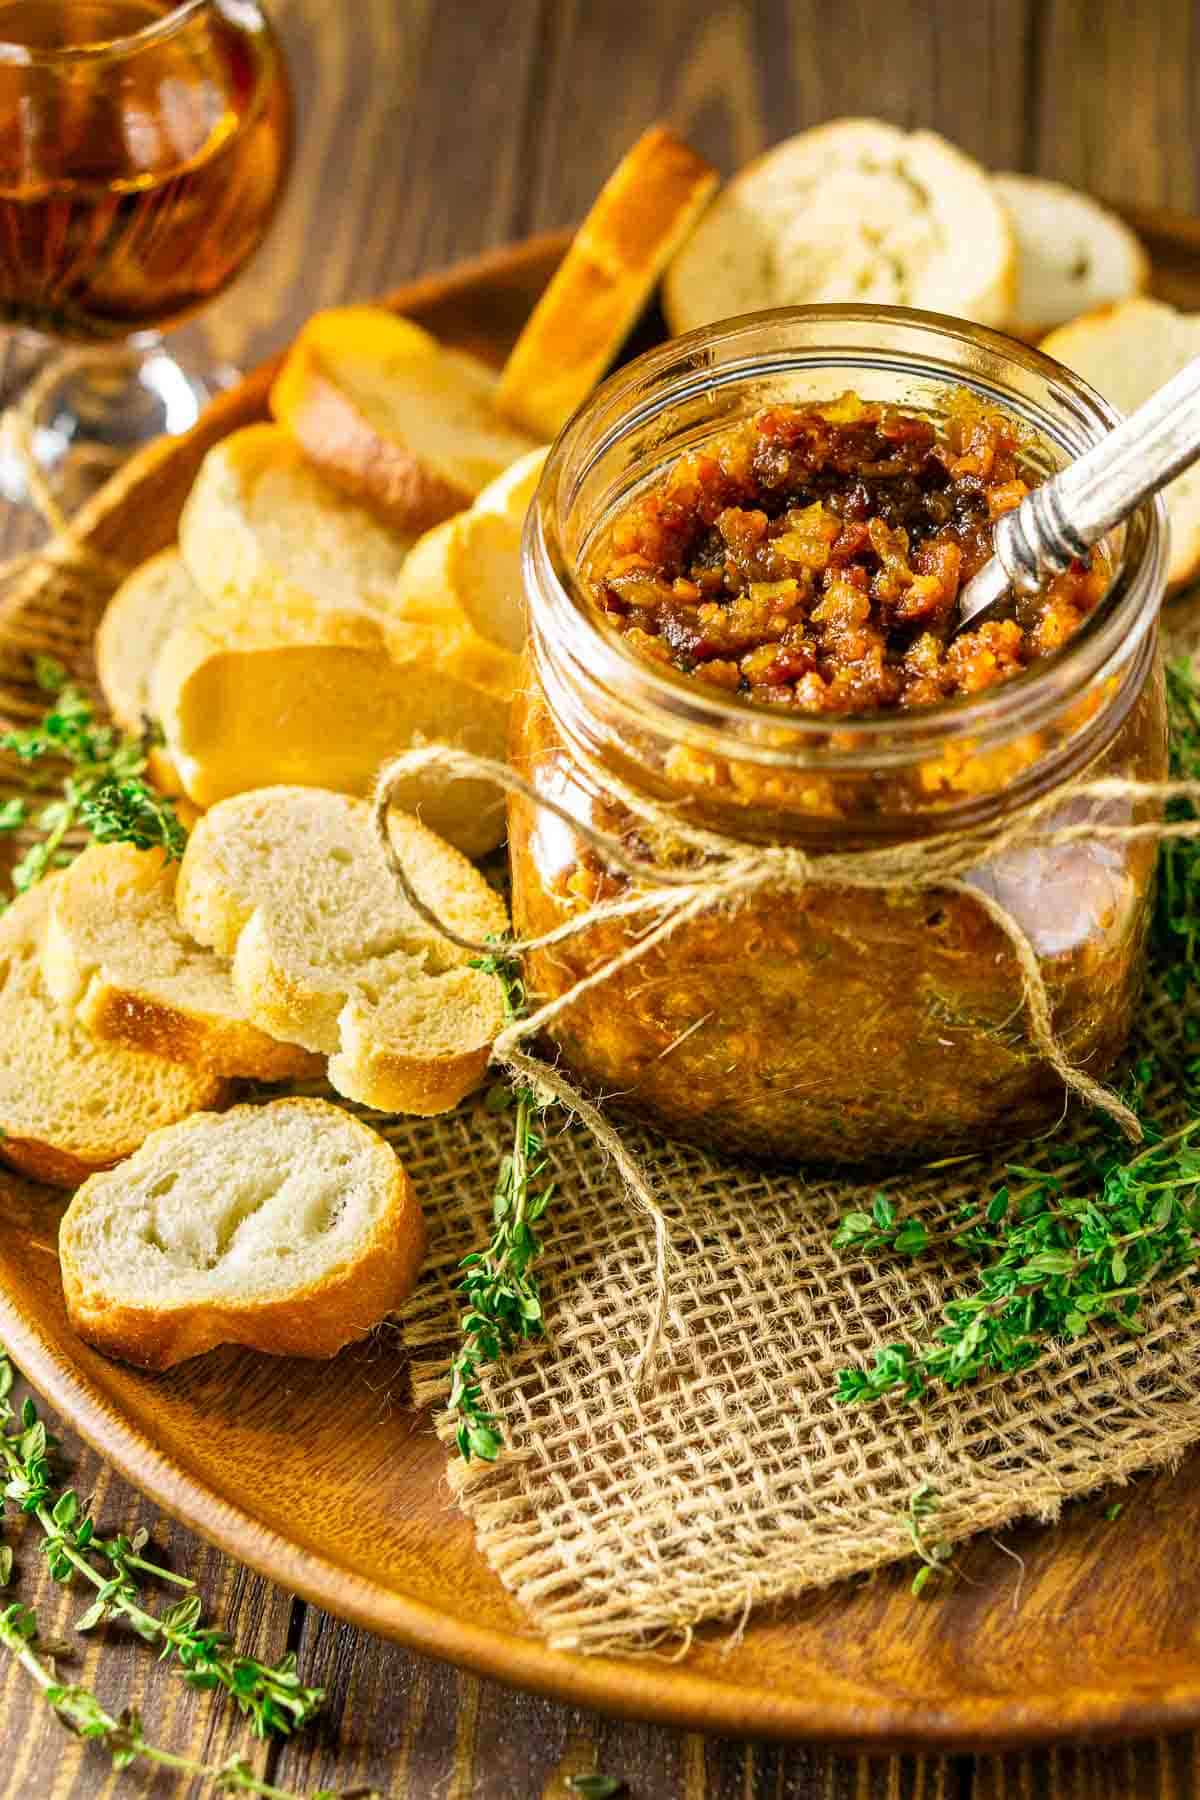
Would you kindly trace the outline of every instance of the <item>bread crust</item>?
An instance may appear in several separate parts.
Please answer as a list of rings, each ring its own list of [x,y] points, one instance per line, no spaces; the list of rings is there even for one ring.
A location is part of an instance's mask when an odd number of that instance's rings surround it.
[[[412,449],[398,440],[383,437],[330,376],[318,355],[300,339],[291,353],[272,390],[271,405],[276,418],[286,426],[312,462],[336,486],[386,524],[398,530],[423,532],[472,504],[472,492],[422,462]]]
[[[55,874],[20,896],[0,920],[0,1045],[6,1053],[0,1079],[0,1158],[27,1175],[58,1186],[73,1186],[92,1173],[109,1168],[133,1152],[152,1131],[185,1118],[197,1109],[222,1107],[230,1095],[227,1082],[206,1070],[185,1068],[144,1051],[92,1041],[48,995],[42,978],[40,958],[48,915],[61,874]],[[16,1068],[14,1050],[22,1061]]]
[[[243,796],[214,808],[189,842],[175,894],[179,919],[191,936],[232,958],[234,988],[251,1018],[271,1034],[329,1055],[329,1080],[348,1098],[384,1110],[428,1115],[449,1110],[484,1079],[492,1043],[504,1021],[503,994],[494,977],[470,966],[469,953],[450,949],[396,903],[394,882],[373,839],[368,804],[340,795],[283,787]],[[419,881],[463,933],[482,940],[509,929],[504,903],[465,858],[414,819],[393,814],[393,835]],[[334,866],[344,867],[348,854],[360,865],[354,917],[402,938],[409,934],[400,960],[383,966],[384,951],[367,946],[356,961],[359,932],[339,951],[326,936],[321,963],[308,958],[309,920],[326,902],[313,899],[310,885],[320,849],[336,851]],[[287,873],[275,862],[271,889],[263,887],[258,858],[269,856],[272,830],[278,845],[302,839],[313,846],[313,862]]]
[[[1091,196],[1059,182],[1015,172],[998,172],[992,176],[993,186],[1012,218],[1017,249],[1015,292],[1008,328],[1012,334],[1033,342],[1081,315],[1097,311],[1096,298],[1080,291],[1052,315],[1044,311],[1039,315],[1028,306],[1022,313],[1022,300],[1027,291],[1031,295],[1036,282],[1028,278],[1027,255],[1038,258],[1034,231],[1022,238],[1017,209],[1055,203],[1060,225],[1064,207],[1069,207],[1076,224],[1086,217],[1091,223],[1093,254],[1096,242],[1106,240],[1110,246],[1118,244],[1126,263],[1124,286],[1100,304],[1112,306],[1144,292],[1150,281],[1151,267],[1148,255],[1135,233],[1112,211]],[[1082,275],[1079,281],[1084,285],[1089,277]],[[1062,278],[1051,276],[1051,285]],[[1067,238],[1068,246],[1078,240]]]
[[[661,272],[686,238],[720,181],[716,170],[661,123],[643,133],[605,183],[552,280],[537,303],[502,371],[496,406],[515,423],[544,439],[552,439],[605,373],[651,296]]]
[[[1130,412],[1200,352],[1200,313],[1184,314],[1164,302],[1140,295],[1093,309],[1047,335],[1040,344],[1041,351],[1079,373],[1123,412]],[[1200,573],[1200,474],[1189,468],[1163,491],[1171,526],[1166,590],[1171,593],[1190,585]]]
[[[293,1294],[269,1301],[248,1299],[245,1304],[187,1302],[175,1307],[129,1305],[84,1279],[76,1257],[75,1234],[81,1212],[91,1201],[86,1181],[63,1217],[59,1240],[65,1301],[72,1325],[83,1339],[110,1355],[148,1370],[162,1370],[227,1342],[275,1355],[328,1359],[349,1343],[363,1338],[407,1297],[416,1281],[426,1246],[425,1222],[410,1179],[389,1146],[363,1122],[325,1101],[298,1097],[270,1102],[271,1106],[304,1110],[316,1119],[363,1135],[387,1149],[395,1164],[391,1200],[353,1260],[331,1269]],[[185,1124],[201,1129],[212,1115],[200,1115]],[[234,1107],[226,1119],[252,1109]]]
[[[999,262],[990,279],[969,298],[966,316],[988,325],[1003,326],[1011,315],[1015,299],[1017,272],[1015,238],[1006,212],[991,193],[987,174],[973,159],[936,133],[925,131],[906,133],[870,118],[855,117],[833,120],[775,145],[743,166],[719,196],[700,229],[709,230],[726,208],[736,218],[739,206],[753,211],[753,186],[802,142],[806,148],[822,148],[855,131],[881,131],[907,139],[923,155],[935,152],[959,173],[975,178],[1002,251]],[[683,333],[708,322],[691,300],[702,281],[696,259],[703,241],[698,233],[695,244],[685,240],[662,277],[662,307],[672,333]],[[773,295],[739,310],[758,310],[782,303]]]
[[[245,622],[217,608],[176,628],[162,649],[155,675],[154,697],[188,795],[204,808],[257,786],[295,783],[365,794],[381,761],[419,739],[447,739],[481,755],[504,757],[509,711],[518,680],[519,659],[477,636],[464,621],[454,633],[402,618],[382,623],[367,615],[328,610],[304,619],[289,613]],[[464,852],[477,856],[496,846],[503,834],[502,808],[488,809],[496,791],[479,783],[440,784],[432,774],[416,779],[406,803]]]

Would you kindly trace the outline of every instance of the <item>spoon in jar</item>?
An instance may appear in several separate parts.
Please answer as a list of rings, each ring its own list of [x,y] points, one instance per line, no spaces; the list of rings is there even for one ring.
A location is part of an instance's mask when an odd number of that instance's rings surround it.
[[[1087,452],[1031,491],[1016,509],[1001,516],[994,529],[992,556],[960,591],[958,619],[951,636],[976,623],[1013,593],[1037,594],[1050,576],[1064,571],[1148,498],[1200,458],[1200,360],[1198,356]]]

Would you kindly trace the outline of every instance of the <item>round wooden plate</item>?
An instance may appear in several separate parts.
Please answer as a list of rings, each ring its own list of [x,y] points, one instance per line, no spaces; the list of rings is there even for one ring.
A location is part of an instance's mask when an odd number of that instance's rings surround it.
[[[1200,1722],[1200,1456],[1128,1490],[1119,1520],[1107,1521],[1102,1499],[1072,1505],[1056,1529],[1025,1527],[960,1552],[961,1578],[919,1602],[909,1594],[910,1569],[889,1570],[753,1617],[736,1641],[727,1630],[702,1632],[682,1660],[582,1658],[548,1651],[475,1550],[470,1526],[454,1506],[444,1477],[445,1455],[425,1415],[413,1410],[398,1345],[386,1335],[324,1364],[281,1361],[226,1350],[158,1377],[111,1363],[74,1339],[64,1315],[54,1241],[64,1197],[8,1178],[0,1184],[0,1337],[59,1415],[164,1509],[263,1574],[357,1624],[492,1676],[584,1705],[726,1733],[818,1739],[875,1748],[1012,1746],[1056,1737],[1153,1733]],[[260,370],[220,400],[190,436],[151,447],[97,497],[80,522],[89,541],[132,562],[172,540],[180,507],[205,448],[228,430],[262,416],[270,370]],[[562,253],[562,238],[534,240],[408,287],[392,301],[452,342],[500,358]],[[1200,307],[1200,225],[1144,214],[1135,219],[1154,256],[1159,292],[1181,304]]]

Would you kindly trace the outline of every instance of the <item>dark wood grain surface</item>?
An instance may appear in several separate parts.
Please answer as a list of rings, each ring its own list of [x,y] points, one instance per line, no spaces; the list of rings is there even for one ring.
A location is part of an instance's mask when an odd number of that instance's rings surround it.
[[[240,282],[188,333],[223,358],[248,363],[283,342],[314,306],[381,291],[424,269],[580,215],[611,164],[645,121],[665,115],[726,169],[790,130],[851,111],[938,128],[992,165],[1042,171],[1141,206],[1200,207],[1200,9],[1185,0],[750,0],[728,5],[683,0],[274,0],[297,91],[298,148],[291,192],[273,237]],[[967,1800],[1181,1800],[1200,1792],[1196,1739],[1003,1757],[877,1759],[717,1740],[602,1719],[445,1669],[339,1623],[232,1564],[177,1527],[159,1525],[155,1542],[199,1579],[210,1613],[223,1617],[244,1647],[268,1658],[294,1647],[307,1678],[328,1686],[331,1700],[322,1726],[291,1743],[257,1751],[257,1765],[284,1789],[373,1783],[396,1800],[567,1800],[569,1776],[599,1768],[623,1779],[633,1800]],[[70,1742],[10,1663],[0,1664],[0,1800],[87,1800],[119,1791],[177,1800],[194,1786],[170,1777],[111,1776],[100,1752]],[[232,1712],[195,1693],[111,1628],[91,1641],[70,1674],[94,1683],[106,1703],[141,1705],[150,1734],[179,1751],[216,1762],[246,1741]],[[68,1436],[64,1451],[105,1527],[156,1523],[139,1496]],[[13,1528],[18,1596],[38,1605],[49,1631],[63,1634],[83,1603],[46,1582],[32,1533]],[[8,521],[4,548],[18,548],[18,525]]]

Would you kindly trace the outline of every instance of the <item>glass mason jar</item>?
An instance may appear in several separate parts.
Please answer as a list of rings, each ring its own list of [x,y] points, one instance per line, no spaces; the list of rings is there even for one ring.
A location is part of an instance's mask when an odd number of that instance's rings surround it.
[[[1065,646],[1010,682],[935,706],[841,720],[747,703],[637,657],[587,599],[585,561],[614,512],[683,453],[767,403],[832,400],[846,391],[939,416],[962,388],[1033,427],[1028,461],[1041,474],[1079,454],[1115,423],[1115,413],[1083,382],[1033,349],[962,322],[900,309],[819,307],[758,315],[681,337],[633,362],[603,385],[553,447],[525,532],[524,567],[529,616],[528,668],[513,722],[513,763],[538,790],[645,856],[635,817],[613,793],[612,781],[740,843],[785,842],[816,855],[912,842],[931,833],[1001,825],[1027,803],[1087,775],[1159,780],[1167,770],[1165,700],[1156,633],[1166,566],[1162,501],[1141,509],[1109,542],[1115,575],[1106,598]],[[769,1158],[848,1161],[950,1154],[1049,1128],[1064,1109],[1064,1085],[1031,1047],[1012,942],[968,892],[851,889],[820,883],[757,891],[738,910],[710,909],[565,1009],[550,1027],[562,1064],[622,1108],[685,1136]],[[1009,849],[965,878],[998,899],[1024,929],[1039,959],[1059,1036],[1071,1060],[1102,1076],[1124,1047],[1142,979],[1156,852],[1152,840]],[[509,811],[515,930],[538,935],[626,887],[562,820],[516,796]],[[626,947],[645,920],[607,921],[529,958],[528,981],[539,998],[557,997]],[[1145,802],[1104,800],[1105,821],[1138,821]],[[1077,818],[1084,803],[1064,793],[1062,818]]]

